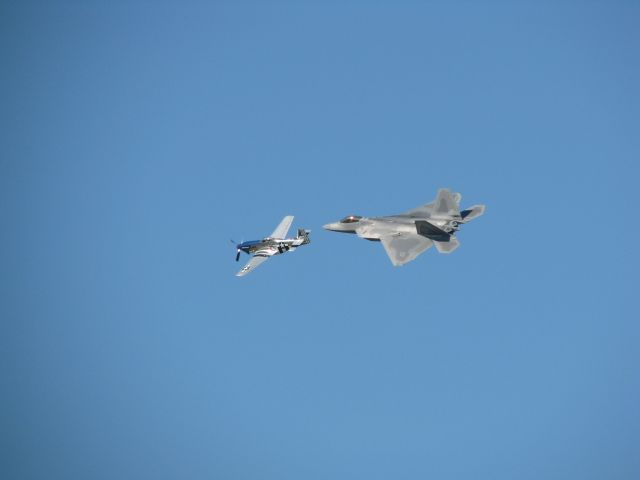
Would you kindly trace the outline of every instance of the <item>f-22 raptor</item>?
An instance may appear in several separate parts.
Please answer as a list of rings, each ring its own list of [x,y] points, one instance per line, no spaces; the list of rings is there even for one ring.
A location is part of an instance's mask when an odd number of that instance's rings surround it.
[[[247,274],[272,256],[285,253],[289,251],[293,251],[301,245],[305,245],[310,243],[309,230],[302,229],[298,229],[296,238],[285,238],[295,217],[286,215],[270,236],[266,237],[261,240],[246,241],[236,245],[237,250],[236,261],[239,260],[241,252],[254,255],[248,262],[236,275],[241,277]]]
[[[461,195],[445,189],[440,189],[434,202],[397,215],[370,218],[354,215],[347,216],[338,222],[324,225],[327,230],[346,233],[353,233],[364,239],[381,242],[394,266],[401,266],[413,260],[420,254],[434,245],[440,253],[451,253],[460,245],[455,235],[460,226],[482,215],[485,210],[485,205],[476,205],[460,211],[459,206]]]

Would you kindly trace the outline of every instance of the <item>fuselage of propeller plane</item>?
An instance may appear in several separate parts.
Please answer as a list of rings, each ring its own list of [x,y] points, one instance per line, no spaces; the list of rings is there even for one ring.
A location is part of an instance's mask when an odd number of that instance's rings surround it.
[[[260,240],[256,240],[244,241],[236,245],[237,250],[236,261],[238,261],[242,252],[253,256],[249,261],[237,274],[237,276],[243,276],[250,272],[270,257],[294,250],[300,246],[310,243],[309,235],[310,231],[303,229],[298,229],[296,238],[285,238],[294,218],[293,216],[285,216],[271,235]]]
[[[295,238],[283,239],[279,239],[268,237],[258,240],[251,240],[242,242],[236,245],[237,251],[249,254],[253,254],[261,250],[270,249],[275,249],[274,254],[280,254],[290,250],[292,246],[299,246],[302,242]]]

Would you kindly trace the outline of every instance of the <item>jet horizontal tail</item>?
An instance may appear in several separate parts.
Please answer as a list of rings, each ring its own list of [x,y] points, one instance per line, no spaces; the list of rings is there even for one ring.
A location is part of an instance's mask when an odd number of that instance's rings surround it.
[[[467,209],[463,210],[460,214],[464,222],[467,222],[476,218],[484,214],[486,206],[484,205],[475,205]]]
[[[447,242],[435,241],[434,240],[434,244],[439,253],[451,253],[459,247],[460,243],[456,238],[452,236]]]

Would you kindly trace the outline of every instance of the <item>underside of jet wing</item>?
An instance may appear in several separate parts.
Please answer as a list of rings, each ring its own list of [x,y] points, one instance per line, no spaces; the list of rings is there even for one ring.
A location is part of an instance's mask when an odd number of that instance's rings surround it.
[[[420,254],[432,246],[434,242],[428,238],[415,234],[391,234],[380,237],[380,240],[384,247],[386,252],[394,266],[401,266],[415,259]]]

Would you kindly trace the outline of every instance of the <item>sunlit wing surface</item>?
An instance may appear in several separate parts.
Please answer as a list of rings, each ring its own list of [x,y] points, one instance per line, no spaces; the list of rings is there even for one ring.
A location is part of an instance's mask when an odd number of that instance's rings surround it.
[[[420,254],[433,245],[433,242],[428,238],[415,234],[392,234],[383,236],[380,239],[390,259],[394,266],[399,266],[414,260]]]
[[[461,194],[452,192],[447,189],[440,189],[433,204],[433,208],[432,213],[437,216],[446,216],[459,217],[460,215],[458,206],[461,199]]]
[[[461,194],[456,192],[452,192],[447,189],[440,189],[437,194],[436,198],[433,202],[405,212],[404,215],[429,217],[433,215],[438,216],[452,216],[456,217],[460,215],[458,206],[461,200]]]
[[[295,216],[287,216],[283,218],[283,219],[273,232],[270,237],[272,238],[281,239],[285,238],[289,230]]]
[[[411,210],[404,212],[403,215],[411,216],[424,217],[429,217],[433,208],[434,203],[430,203],[415,208]]]
[[[241,277],[249,273],[261,264],[266,261],[270,257],[268,255],[260,254],[258,253],[251,258],[247,263],[235,276]]]

